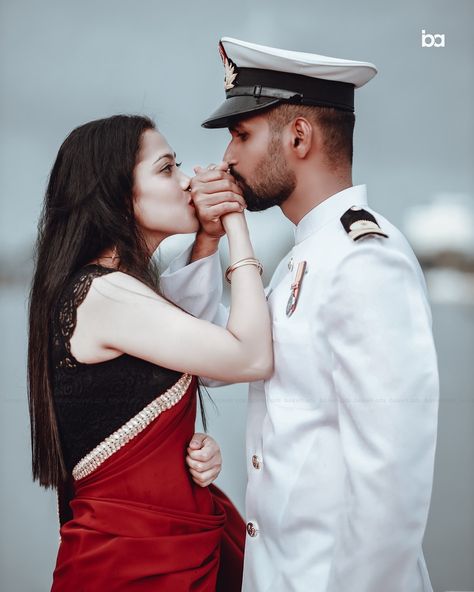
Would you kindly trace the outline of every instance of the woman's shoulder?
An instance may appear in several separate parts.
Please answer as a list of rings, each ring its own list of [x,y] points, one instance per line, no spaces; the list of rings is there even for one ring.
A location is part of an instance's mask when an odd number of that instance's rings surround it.
[[[107,300],[110,303],[114,301],[126,302],[131,301],[136,302],[137,299],[141,297],[151,298],[158,301],[165,301],[160,295],[142,281],[126,272],[110,268],[103,268],[93,264],[83,269],[91,269],[92,273],[92,278],[91,285],[94,289],[90,291],[92,300],[101,301]],[[94,268],[100,268],[99,273],[94,273]]]

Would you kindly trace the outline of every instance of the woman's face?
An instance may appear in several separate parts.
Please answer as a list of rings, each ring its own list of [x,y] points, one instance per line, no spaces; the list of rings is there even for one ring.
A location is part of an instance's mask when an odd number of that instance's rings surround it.
[[[134,211],[137,222],[141,228],[150,249],[154,251],[162,239],[172,235],[195,232],[199,225],[188,189],[190,180],[177,166],[175,154],[162,134],[155,130],[146,130],[142,135],[140,151],[134,173]]]

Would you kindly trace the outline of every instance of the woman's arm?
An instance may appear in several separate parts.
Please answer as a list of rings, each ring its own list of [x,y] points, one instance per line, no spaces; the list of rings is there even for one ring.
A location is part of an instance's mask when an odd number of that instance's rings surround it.
[[[272,373],[273,360],[270,321],[262,284],[257,268],[251,265],[236,269],[232,275],[230,317],[226,328],[219,327],[209,322],[197,319],[174,306],[162,298],[138,280],[122,272],[115,272],[94,279],[88,294],[77,310],[77,326],[71,341],[71,351],[82,362],[96,362],[105,351],[124,352],[168,368],[225,381],[240,382],[252,381],[268,377]],[[253,257],[253,251],[250,241],[244,215],[238,213],[228,215],[225,220],[232,262],[248,257]]]

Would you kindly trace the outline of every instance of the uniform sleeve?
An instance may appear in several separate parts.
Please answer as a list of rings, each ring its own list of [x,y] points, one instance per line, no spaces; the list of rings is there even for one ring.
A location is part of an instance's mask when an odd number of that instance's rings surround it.
[[[172,260],[169,266],[160,276],[160,284],[163,295],[186,311],[198,318],[209,321],[222,326],[226,324],[228,315],[224,307],[220,305],[222,297],[222,274],[218,251],[210,256],[188,264],[192,248],[192,244],[189,248]]]
[[[326,305],[327,337],[332,356],[332,376],[337,399],[339,425],[346,472],[344,506],[338,518],[335,547],[327,592],[381,592],[410,592],[418,589],[412,579],[417,572],[431,495],[437,426],[438,392],[437,363],[431,328],[431,316],[420,273],[414,261],[377,240],[365,239],[342,262],[330,289]]]
[[[207,320],[221,326],[226,326],[230,311],[221,303],[222,293],[222,273],[218,251],[210,256],[188,264],[192,248],[192,244],[189,248],[172,260],[169,266],[160,276],[160,284],[163,295],[189,313],[201,319]],[[200,377],[202,384],[211,387],[225,386],[227,383],[204,377]]]

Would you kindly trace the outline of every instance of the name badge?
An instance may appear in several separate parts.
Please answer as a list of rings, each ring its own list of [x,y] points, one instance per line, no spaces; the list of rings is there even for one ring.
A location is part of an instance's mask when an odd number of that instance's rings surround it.
[[[302,261],[298,263],[298,265],[295,280],[292,284],[290,294],[287,305],[286,310],[286,314],[288,318],[293,314],[296,309],[299,296],[301,289],[302,282],[307,265],[306,261]]]

